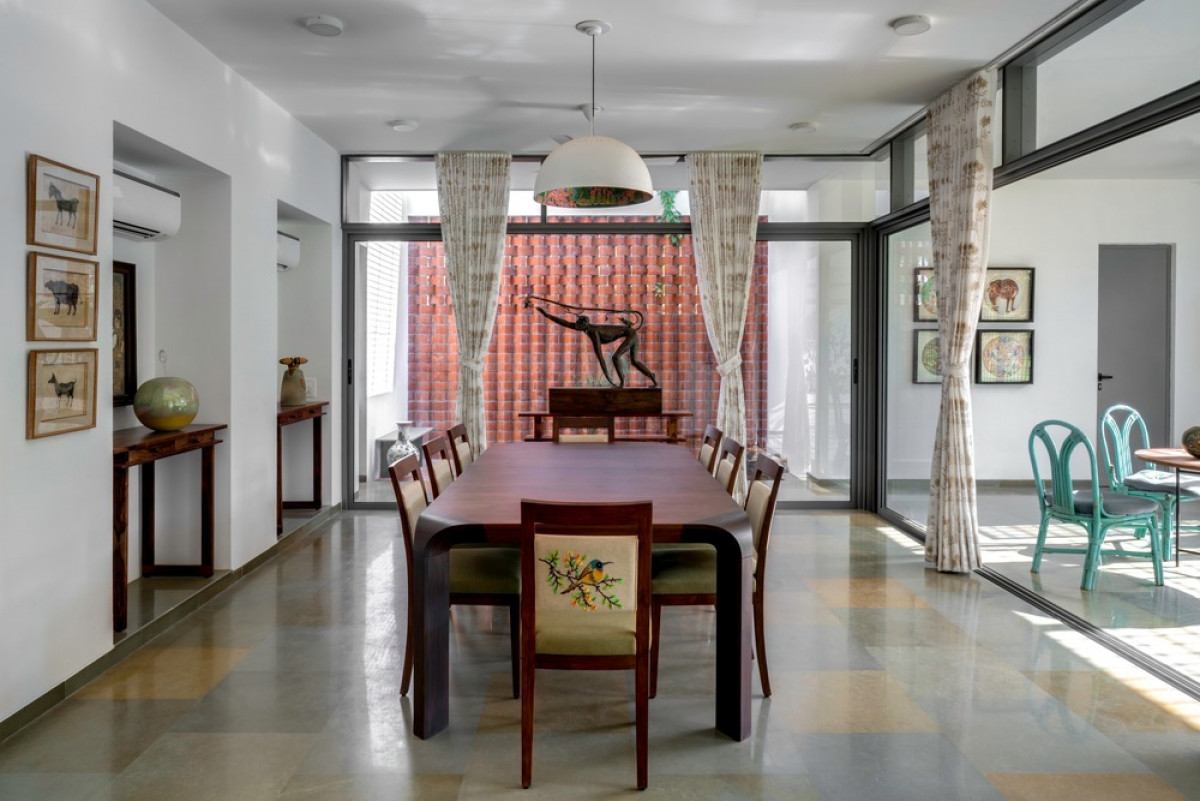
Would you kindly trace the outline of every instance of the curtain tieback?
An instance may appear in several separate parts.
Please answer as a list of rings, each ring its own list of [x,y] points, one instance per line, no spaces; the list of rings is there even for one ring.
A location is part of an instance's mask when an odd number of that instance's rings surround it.
[[[477,374],[482,374],[484,367],[484,359],[464,359],[460,358],[460,367],[464,369],[468,370]]]
[[[942,376],[959,378],[965,380],[969,380],[970,376],[969,364],[966,361],[955,365],[949,365],[943,364],[942,369]]]
[[[716,368],[719,375],[723,378],[727,378],[740,368],[742,361],[739,353],[720,363]]]

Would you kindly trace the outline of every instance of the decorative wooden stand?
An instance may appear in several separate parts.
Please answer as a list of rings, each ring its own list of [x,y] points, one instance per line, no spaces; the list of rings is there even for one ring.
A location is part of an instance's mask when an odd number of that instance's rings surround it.
[[[675,444],[687,441],[679,433],[679,420],[692,417],[692,411],[662,410],[662,390],[658,388],[570,388],[550,387],[548,391],[548,411],[527,411],[518,413],[518,417],[533,419],[533,433],[525,441],[547,441],[551,439],[545,420],[556,415],[615,417],[641,417],[662,419],[665,424],[663,433],[618,437],[617,441],[649,441]]]
[[[319,401],[298,406],[278,406],[277,417],[277,496],[276,500],[277,514],[276,518],[277,536],[283,533],[283,509],[307,509],[320,510],[322,503],[321,491],[322,485],[322,417],[329,402]],[[282,430],[284,426],[312,419],[313,430],[312,501],[288,501],[283,499],[282,460]]]

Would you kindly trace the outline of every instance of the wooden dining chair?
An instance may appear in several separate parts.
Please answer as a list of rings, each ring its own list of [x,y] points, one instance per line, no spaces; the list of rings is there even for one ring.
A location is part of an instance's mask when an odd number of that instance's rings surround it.
[[[557,443],[612,443],[615,438],[614,418],[610,416],[589,416],[585,417],[565,416],[554,416],[552,424],[552,433],[553,441]],[[583,430],[588,433],[564,434],[563,430],[577,431]]]
[[[458,423],[446,431],[446,436],[453,455],[455,468],[457,475],[461,475],[467,466],[473,463],[475,457],[466,426],[462,423]]]
[[[521,500],[522,582],[530,590],[522,594],[521,715],[521,757],[522,787],[529,788],[532,774],[535,669],[634,670],[635,700],[635,736],[638,790],[648,786],[648,732],[651,526],[653,513],[650,501],[615,503],[561,503]]]
[[[714,425],[708,424],[702,436],[698,457],[700,462],[710,474],[714,474],[718,453],[724,433]]]
[[[434,435],[426,438],[422,443],[421,447],[429,477],[432,498],[435,499],[448,488],[455,478],[454,459],[449,443],[444,435]]]
[[[449,556],[449,593],[451,605],[471,605],[504,606],[509,609],[513,698],[520,697],[520,550],[512,547],[468,547],[451,549]],[[413,576],[413,540],[418,519],[428,503],[416,453],[401,459],[388,468],[400,515],[408,580],[407,628],[400,691],[400,695],[407,695],[413,671],[415,591]]]
[[[714,605],[716,601],[716,551],[712,546],[699,544],[672,545],[654,548],[652,563],[652,593],[651,698],[656,696],[658,670],[662,606]],[[755,469],[747,493],[745,509],[751,523],[755,553],[752,594],[756,654],[764,697],[770,697],[771,693],[765,647],[764,594],[768,546],[774,511],[784,470],[780,463],[764,455],[759,455],[755,462]]]
[[[744,454],[744,446],[731,437],[725,435],[719,449],[715,469],[715,475],[717,480],[732,497],[736,483],[737,474],[741,467]]]

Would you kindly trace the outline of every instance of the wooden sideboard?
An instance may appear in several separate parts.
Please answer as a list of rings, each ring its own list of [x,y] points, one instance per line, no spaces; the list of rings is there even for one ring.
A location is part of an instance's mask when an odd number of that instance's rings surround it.
[[[663,431],[659,434],[647,434],[628,436],[617,436],[616,441],[660,442],[674,444],[686,442],[688,438],[679,434],[679,420],[691,418],[694,414],[689,411],[662,411],[655,413],[618,413],[589,412],[589,416],[610,416],[616,418],[638,418],[657,419],[663,421]],[[526,411],[517,413],[519,418],[527,418],[532,420],[532,432],[530,436],[525,437],[525,441],[548,441],[552,439],[550,428],[544,421],[555,416],[547,411]]]
[[[277,519],[277,536],[283,533],[283,509],[297,508],[319,510],[322,504],[322,418],[329,401],[319,401],[298,406],[278,406],[277,417]],[[284,501],[283,496],[282,453],[282,431],[285,426],[300,422],[311,419],[313,425],[312,456],[312,501]]]
[[[127,628],[128,606],[128,521],[129,469],[140,465],[140,531],[142,576],[212,576],[214,560],[214,516],[213,447],[223,441],[216,438],[216,432],[228,427],[224,424],[194,424],[177,431],[161,432],[139,427],[113,431],[113,622],[115,631],[123,631]],[[155,562],[155,461],[197,450],[201,451],[201,563],[194,565],[164,565]]]

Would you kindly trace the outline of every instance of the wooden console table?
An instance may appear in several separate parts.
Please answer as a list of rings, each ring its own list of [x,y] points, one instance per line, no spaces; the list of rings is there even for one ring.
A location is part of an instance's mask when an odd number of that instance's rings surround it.
[[[216,432],[226,428],[225,424],[188,425],[179,431],[160,432],[141,427],[113,431],[113,613],[114,631],[124,631],[127,626],[128,604],[128,515],[129,469],[140,465],[141,576],[212,576],[214,560],[214,524],[213,447],[223,441],[216,438]],[[195,450],[201,450],[201,556],[199,565],[162,565],[155,562],[155,461]]]
[[[665,422],[664,431],[660,436],[652,434],[628,436],[617,436],[616,441],[660,442],[674,444],[685,442],[686,438],[679,436],[679,420],[693,417],[691,411],[664,411],[655,413],[589,413],[589,416],[636,417],[661,419]],[[518,413],[519,418],[531,418],[533,422],[532,436],[526,437],[524,441],[549,441],[553,438],[544,422],[545,418],[553,418],[552,414],[546,411],[527,411]]]
[[[283,509],[309,509],[320,510],[322,503],[322,418],[328,405],[326,400],[298,406],[278,406],[277,423],[277,536],[283,532]],[[313,425],[312,501],[284,501],[283,496],[282,455],[282,430],[284,426],[312,419]]]

